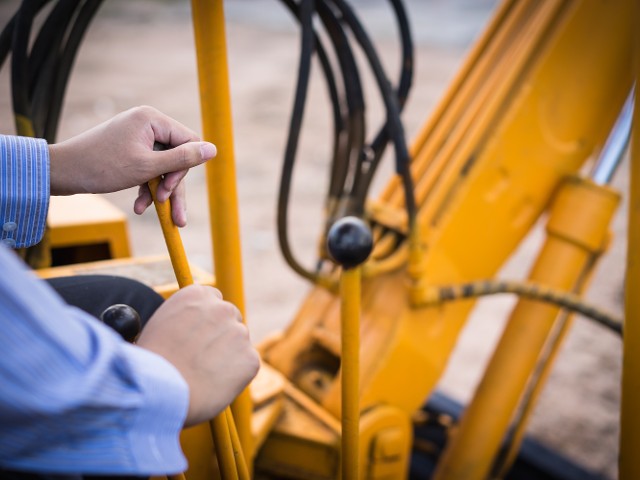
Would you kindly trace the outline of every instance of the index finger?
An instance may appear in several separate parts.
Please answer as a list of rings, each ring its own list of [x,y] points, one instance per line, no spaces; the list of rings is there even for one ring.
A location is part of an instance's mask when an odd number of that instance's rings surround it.
[[[170,148],[189,142],[200,141],[200,137],[195,132],[178,121],[159,111],[151,108],[148,116],[151,127],[154,133],[154,140],[163,144]]]

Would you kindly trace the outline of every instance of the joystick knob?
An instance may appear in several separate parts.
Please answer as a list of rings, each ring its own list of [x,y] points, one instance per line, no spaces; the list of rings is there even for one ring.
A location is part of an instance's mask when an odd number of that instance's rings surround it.
[[[359,265],[365,261],[371,253],[373,244],[371,231],[367,225],[361,219],[351,216],[347,216],[335,222],[329,230],[327,237],[327,249],[332,258],[345,269],[353,268]]]
[[[124,304],[115,304],[104,310],[100,316],[100,320],[120,334],[125,341],[132,343],[136,340],[140,333],[142,328],[141,320],[137,311],[133,308]]]

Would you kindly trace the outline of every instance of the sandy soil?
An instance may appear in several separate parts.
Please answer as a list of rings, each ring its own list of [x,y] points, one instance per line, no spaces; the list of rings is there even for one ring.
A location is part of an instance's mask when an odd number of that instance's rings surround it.
[[[298,36],[283,16],[272,11],[281,7],[266,0],[228,3],[228,32],[247,303],[247,317],[255,341],[287,325],[309,287],[285,266],[278,250],[274,227],[276,192],[297,66]],[[200,124],[193,40],[188,7],[179,2],[130,2],[111,0],[97,17],[83,45],[69,87],[59,139],[67,138],[92,126],[133,105],[150,104],[197,130]],[[620,367],[620,340],[583,320],[578,321],[566,344],[531,424],[531,435],[612,479],[616,476]],[[325,182],[329,136],[326,129],[329,119],[320,82],[315,79],[305,122],[300,167],[295,174],[295,201],[292,214],[296,252],[311,262],[314,254]],[[409,138],[425,119],[460,62],[474,27],[464,24],[452,39],[441,39],[452,31],[439,25],[443,33],[437,41],[420,31],[415,85],[404,117]],[[461,337],[459,345],[440,387],[463,401],[468,399],[513,302],[510,298],[498,298],[480,302]],[[622,289],[625,254],[625,208],[624,204],[613,224],[614,239],[610,253],[603,260],[587,298],[614,312],[622,313]],[[189,225],[182,233],[191,260],[207,269],[212,269],[203,172],[199,169],[189,173]],[[110,200],[131,215],[130,230],[135,255],[165,253],[164,245],[152,211],[138,218],[130,212],[135,191],[107,195]],[[539,245],[542,236],[538,230],[530,237],[501,273],[506,278],[522,278],[526,273],[526,265]],[[0,71],[0,132],[12,132],[8,69]],[[383,28],[377,44],[392,72],[396,72],[396,45]],[[16,1],[0,2],[0,22],[3,26]],[[626,171],[616,176],[615,185],[626,191]],[[471,23],[476,26],[488,9],[485,1],[483,11],[474,12]],[[450,27],[463,23],[461,14],[449,14]],[[379,105],[372,105],[372,124],[379,123]],[[257,5],[265,9],[256,15],[251,8]],[[265,26],[260,22],[262,15],[269,20]],[[372,20],[384,24],[379,15]],[[419,7],[415,16],[425,13]]]

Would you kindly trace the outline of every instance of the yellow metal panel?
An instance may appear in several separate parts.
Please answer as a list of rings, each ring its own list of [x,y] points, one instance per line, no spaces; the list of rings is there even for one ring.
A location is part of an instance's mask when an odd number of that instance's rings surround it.
[[[51,197],[47,221],[49,229],[49,239],[51,248],[107,243],[112,258],[123,258],[131,256],[127,228],[127,219],[125,213],[103,198],[96,195],[75,195],[69,196]]]
[[[546,35],[526,75],[512,92],[510,101],[496,121],[482,126],[487,137],[468,153],[469,173],[460,175],[433,217],[422,219],[423,232],[428,244],[436,243],[442,247],[444,255],[430,255],[424,268],[432,283],[450,282],[449,269],[442,262],[454,262],[456,269],[468,278],[485,278],[497,269],[536,220],[561,179],[579,168],[604,141],[631,86],[632,76],[629,66],[631,30],[627,21],[630,15],[631,1],[607,2],[569,2],[554,24],[554,30]]]

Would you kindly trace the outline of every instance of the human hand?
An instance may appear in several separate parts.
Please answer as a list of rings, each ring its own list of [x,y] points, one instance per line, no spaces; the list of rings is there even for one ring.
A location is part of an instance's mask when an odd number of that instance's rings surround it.
[[[79,193],[103,193],[112,192],[140,185],[138,196],[134,204],[135,213],[140,214],[153,202],[146,182],[164,174],[158,190],[158,199],[162,202],[172,198],[172,215],[175,225],[186,226],[186,203],[183,179],[189,169],[216,156],[216,149],[213,144],[201,141],[195,133],[183,125],[151,107],[145,106],[130,109],[95,127],[66,141],[50,145],[50,187],[52,195],[65,195]],[[170,148],[165,151],[153,151],[154,142],[165,144]]]
[[[236,307],[223,300],[218,289],[197,285],[191,285],[180,290],[163,303],[146,325],[137,341],[137,345],[159,354],[173,364],[183,376],[190,389],[189,408],[184,426],[191,426],[213,418],[227,406],[244,388],[256,374],[259,368],[259,356],[251,344],[246,326],[242,323],[240,313]]]

